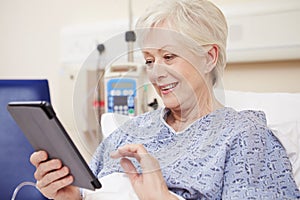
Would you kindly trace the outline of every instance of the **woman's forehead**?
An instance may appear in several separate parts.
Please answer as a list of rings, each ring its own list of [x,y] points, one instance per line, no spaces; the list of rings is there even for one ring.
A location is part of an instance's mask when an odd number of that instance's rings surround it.
[[[178,49],[177,51],[178,47],[171,45],[165,45],[161,47],[157,46],[158,47],[148,47],[142,48],[142,53],[146,54],[150,54],[156,52],[162,53],[167,52],[174,52],[178,51]]]
[[[141,32],[137,32],[138,44],[140,44],[140,49],[144,55],[144,56],[158,54],[162,54],[166,52],[174,54],[192,63],[198,58],[203,56],[205,52],[204,46],[199,45],[193,40],[191,38],[176,31],[168,29],[154,28],[147,29],[143,29]]]
[[[178,34],[175,33],[171,31],[166,30],[162,30],[152,29],[142,35],[141,40],[141,45],[145,48],[153,48],[160,49],[165,46],[178,46],[179,40],[180,39],[178,35]]]
[[[183,49],[189,50],[186,47],[187,42],[182,41],[176,34],[172,34],[172,32],[168,31],[150,31],[145,35],[141,43],[140,47],[143,53],[146,53],[157,52],[161,53],[166,51],[179,54]]]
[[[164,49],[162,48],[174,50],[178,51],[177,50],[177,49],[182,51],[184,49],[201,49],[201,45],[200,45],[194,40],[188,36],[181,33],[180,32],[169,29],[155,28],[153,27],[151,28],[139,30],[137,32],[137,41],[141,49],[150,49],[148,48],[157,49]]]

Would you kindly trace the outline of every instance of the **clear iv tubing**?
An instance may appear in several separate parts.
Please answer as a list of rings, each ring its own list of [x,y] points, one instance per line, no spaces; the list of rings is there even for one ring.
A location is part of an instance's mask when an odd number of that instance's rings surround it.
[[[16,199],[17,194],[22,187],[25,186],[32,186],[36,187],[36,184],[32,182],[30,182],[26,181],[28,182],[23,182],[18,185],[15,189],[12,196],[11,200],[15,200],[15,197]]]

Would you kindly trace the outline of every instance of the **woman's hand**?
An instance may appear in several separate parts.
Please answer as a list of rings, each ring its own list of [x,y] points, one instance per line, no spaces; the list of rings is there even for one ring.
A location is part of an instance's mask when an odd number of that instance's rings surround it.
[[[178,199],[173,195],[169,191],[162,175],[158,161],[147,152],[143,145],[137,144],[130,144],[119,148],[116,152],[111,153],[111,157],[115,159],[121,158],[120,164],[128,176],[135,191],[140,200],[158,200],[162,199],[166,200],[170,199]],[[142,169],[142,174],[138,173],[135,167],[130,160],[125,157],[135,158],[140,164]]]
[[[48,160],[48,154],[44,151],[39,151],[33,153],[30,158],[30,162],[36,167],[36,172],[35,170],[34,176],[37,181],[36,186],[44,196],[48,197],[47,198],[59,200],[61,199],[65,200],[72,199],[72,200],[81,199],[79,189],[76,187],[71,185],[73,181],[73,177],[69,173],[69,167],[63,166],[61,160],[57,159]]]

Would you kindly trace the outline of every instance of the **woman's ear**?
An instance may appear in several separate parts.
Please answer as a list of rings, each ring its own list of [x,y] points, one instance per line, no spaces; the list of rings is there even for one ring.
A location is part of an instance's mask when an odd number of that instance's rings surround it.
[[[209,45],[209,49],[207,53],[207,61],[206,65],[207,64],[205,69],[205,73],[209,73],[213,70],[216,65],[218,60],[219,50],[218,46],[215,44],[211,45]]]

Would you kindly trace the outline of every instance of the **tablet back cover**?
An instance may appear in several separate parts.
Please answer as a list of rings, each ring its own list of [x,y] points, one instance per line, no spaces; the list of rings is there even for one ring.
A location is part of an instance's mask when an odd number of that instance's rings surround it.
[[[97,188],[101,188],[101,184],[91,171],[83,158],[58,119],[51,105],[46,102],[13,102],[8,105],[8,110],[23,132],[35,150],[47,150],[50,159],[57,158],[62,160],[63,164],[70,168],[70,173],[73,175],[74,179],[73,185],[83,188],[94,190]]]

